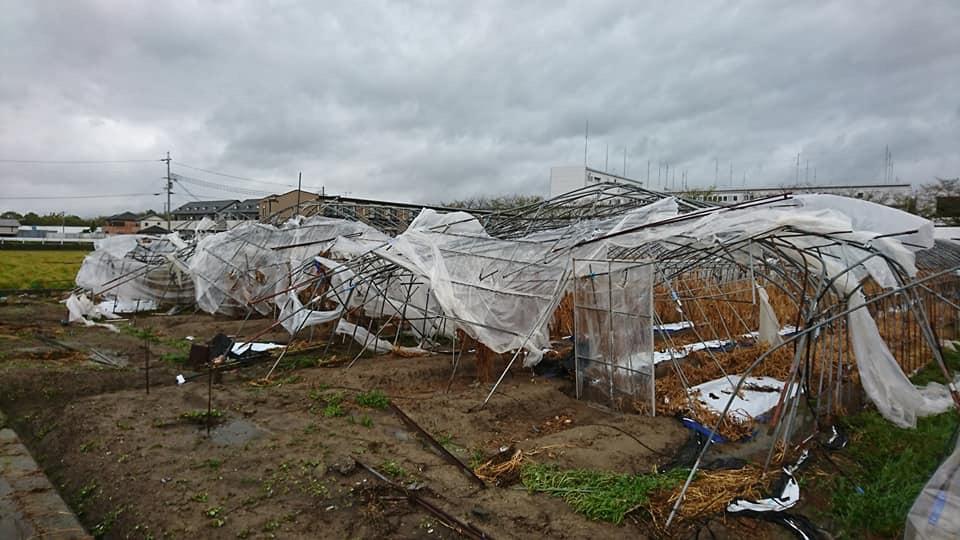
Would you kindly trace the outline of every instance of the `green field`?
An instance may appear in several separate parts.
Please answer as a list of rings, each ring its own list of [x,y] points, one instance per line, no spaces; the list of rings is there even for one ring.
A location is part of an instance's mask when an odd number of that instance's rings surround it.
[[[69,250],[0,250],[0,290],[7,289],[68,289],[73,286],[75,277],[83,259],[87,255],[88,251]]]

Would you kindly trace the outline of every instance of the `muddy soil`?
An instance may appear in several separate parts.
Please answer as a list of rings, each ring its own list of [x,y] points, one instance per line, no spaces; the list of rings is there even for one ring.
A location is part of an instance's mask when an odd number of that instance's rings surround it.
[[[360,463],[375,468],[447,512],[497,538],[637,538],[650,532],[630,519],[620,526],[591,521],[572,511],[562,499],[528,492],[519,486],[478,488],[460,469],[448,463],[390,410],[361,405],[356,398],[361,391],[380,390],[464,463],[484,459],[509,445],[536,452],[535,459],[566,467],[644,473],[669,460],[689,435],[674,418],[616,414],[570,397],[570,380],[535,377],[530,371],[515,367],[486,407],[479,409],[490,386],[475,383],[473,359],[467,354],[452,383],[450,356],[362,358],[351,367],[282,368],[265,384],[266,364],[231,372],[210,387],[205,377],[177,386],[173,378],[185,368],[156,359],[188,335],[204,340],[217,332],[250,334],[269,326],[270,320],[236,321],[195,314],[140,316],[128,323],[162,338],[152,346],[151,389],[144,389],[144,340],[134,332],[61,325],[65,310],[53,301],[12,298],[0,304],[0,407],[90,532],[109,538],[456,538],[460,535],[361,468]],[[125,361],[122,368],[89,360],[90,348]],[[216,414],[209,434],[204,422],[209,400]],[[264,339],[286,341],[286,334],[271,331]],[[339,344],[331,355],[345,353]]]

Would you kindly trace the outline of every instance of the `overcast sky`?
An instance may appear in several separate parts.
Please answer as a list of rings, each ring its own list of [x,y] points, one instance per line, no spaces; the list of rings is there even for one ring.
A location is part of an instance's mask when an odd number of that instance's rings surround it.
[[[184,185],[195,197],[224,199],[245,198],[258,191],[283,191],[302,169],[306,186],[324,186],[328,193],[419,202],[511,193],[546,194],[550,166],[583,164],[585,122],[589,120],[589,165],[610,170],[622,174],[624,149],[629,177],[646,180],[648,159],[654,188],[661,161],[695,185],[729,182],[732,163],[734,185],[781,185],[795,181],[797,152],[801,154],[800,179],[825,183],[866,183],[884,180],[884,149],[889,144],[895,178],[916,184],[960,174],[960,2],[652,2],[645,7],[634,1],[534,2],[362,2],[175,2],[0,0],[0,160],[154,160],[171,151],[174,172],[209,183]],[[8,197],[147,194],[162,190],[163,162],[121,164],[29,164],[0,162],[0,209],[77,212],[84,215],[162,207],[161,197],[13,200]],[[188,169],[179,163],[268,182],[259,184]],[[229,193],[209,184],[241,187],[249,192]],[[191,199],[178,185],[175,206]]]

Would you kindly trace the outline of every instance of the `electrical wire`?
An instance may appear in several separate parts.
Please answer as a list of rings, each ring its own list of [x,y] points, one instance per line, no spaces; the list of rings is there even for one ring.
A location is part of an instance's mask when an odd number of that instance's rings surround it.
[[[91,195],[57,196],[13,196],[11,197],[0,195],[0,200],[55,200],[78,199],[111,198],[131,197],[154,196],[159,196],[161,193],[133,193],[131,194],[113,194]]]
[[[134,163],[150,163],[161,162],[165,160],[153,159],[119,160],[33,160],[11,159],[0,159],[0,163],[25,164],[111,164]]]
[[[261,196],[270,195],[270,192],[266,191],[243,188],[244,187],[231,186],[185,176],[178,174],[171,173],[172,179],[181,183],[185,182],[209,188],[232,193],[237,193],[255,196]]]
[[[260,184],[274,185],[291,188],[295,188],[298,186],[291,184],[283,183],[260,180],[221,172],[186,164],[180,161],[172,160],[172,164],[182,167],[219,176]],[[307,189],[321,190],[323,188],[319,186],[301,186]]]

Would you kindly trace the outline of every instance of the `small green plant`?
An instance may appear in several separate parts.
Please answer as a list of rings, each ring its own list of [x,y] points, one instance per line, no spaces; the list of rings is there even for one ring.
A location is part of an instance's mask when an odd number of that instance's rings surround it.
[[[131,336],[142,340],[146,340],[155,343],[159,343],[159,339],[150,328],[139,328],[128,324],[119,327],[121,331]]]
[[[76,506],[81,507],[89,498],[95,494],[99,486],[96,481],[91,481],[83,486],[77,494],[76,499],[77,503]]]
[[[208,493],[204,492],[199,492],[194,494],[191,498],[191,500],[195,502],[206,503],[208,500]]]
[[[206,425],[208,421],[212,423],[216,423],[220,421],[224,418],[224,413],[216,408],[209,411],[203,410],[196,410],[183,413],[180,416],[181,419],[195,424]]]
[[[294,356],[289,359],[289,369],[295,370],[300,369],[316,367],[319,365],[319,358],[311,356]]]
[[[562,498],[576,511],[594,520],[621,523],[627,512],[649,501],[649,494],[655,491],[675,487],[683,481],[689,471],[677,469],[661,474],[645,474],[633,475],[580,469],[562,470],[555,466],[540,464],[527,464],[521,471],[521,482],[530,491],[543,492]]]
[[[358,393],[355,399],[358,404],[365,407],[383,410],[389,406],[389,400],[385,394],[379,390],[371,390],[373,391]]]
[[[367,428],[372,428],[373,426],[373,420],[368,416],[363,414],[360,418],[359,424]]]
[[[182,366],[186,364],[189,358],[189,354],[185,352],[181,351],[174,352],[164,353],[160,355],[160,359],[165,362],[173,364],[178,366]]]
[[[212,470],[216,470],[220,468],[223,462],[219,459],[214,458],[210,458],[201,462],[193,468],[207,468]]]
[[[381,466],[381,470],[387,475],[396,479],[404,478],[408,475],[407,471],[394,461],[384,461]]]
[[[95,441],[91,441],[81,444],[78,450],[82,453],[88,453],[94,450],[100,445]]]
[[[299,375],[290,375],[276,381],[276,386],[280,386],[284,385],[295,384],[302,381],[303,377]]]
[[[313,401],[317,401],[324,397],[324,392],[329,389],[329,385],[325,384],[320,384],[315,387],[311,388],[308,393],[308,397]]]
[[[469,461],[469,465],[471,469],[475,469],[488,461],[485,453],[482,449],[478,448],[474,448],[470,456]]]
[[[338,417],[343,416],[346,414],[342,406],[343,398],[343,394],[339,392],[334,393],[326,396],[326,404],[322,412],[323,416],[328,417]]]
[[[105,537],[109,533],[120,514],[124,511],[124,507],[120,507],[107,513],[101,521],[91,529],[91,533],[97,538]]]
[[[204,511],[204,515],[209,518],[215,518],[220,516],[223,510],[223,506],[217,506],[208,508]]]

